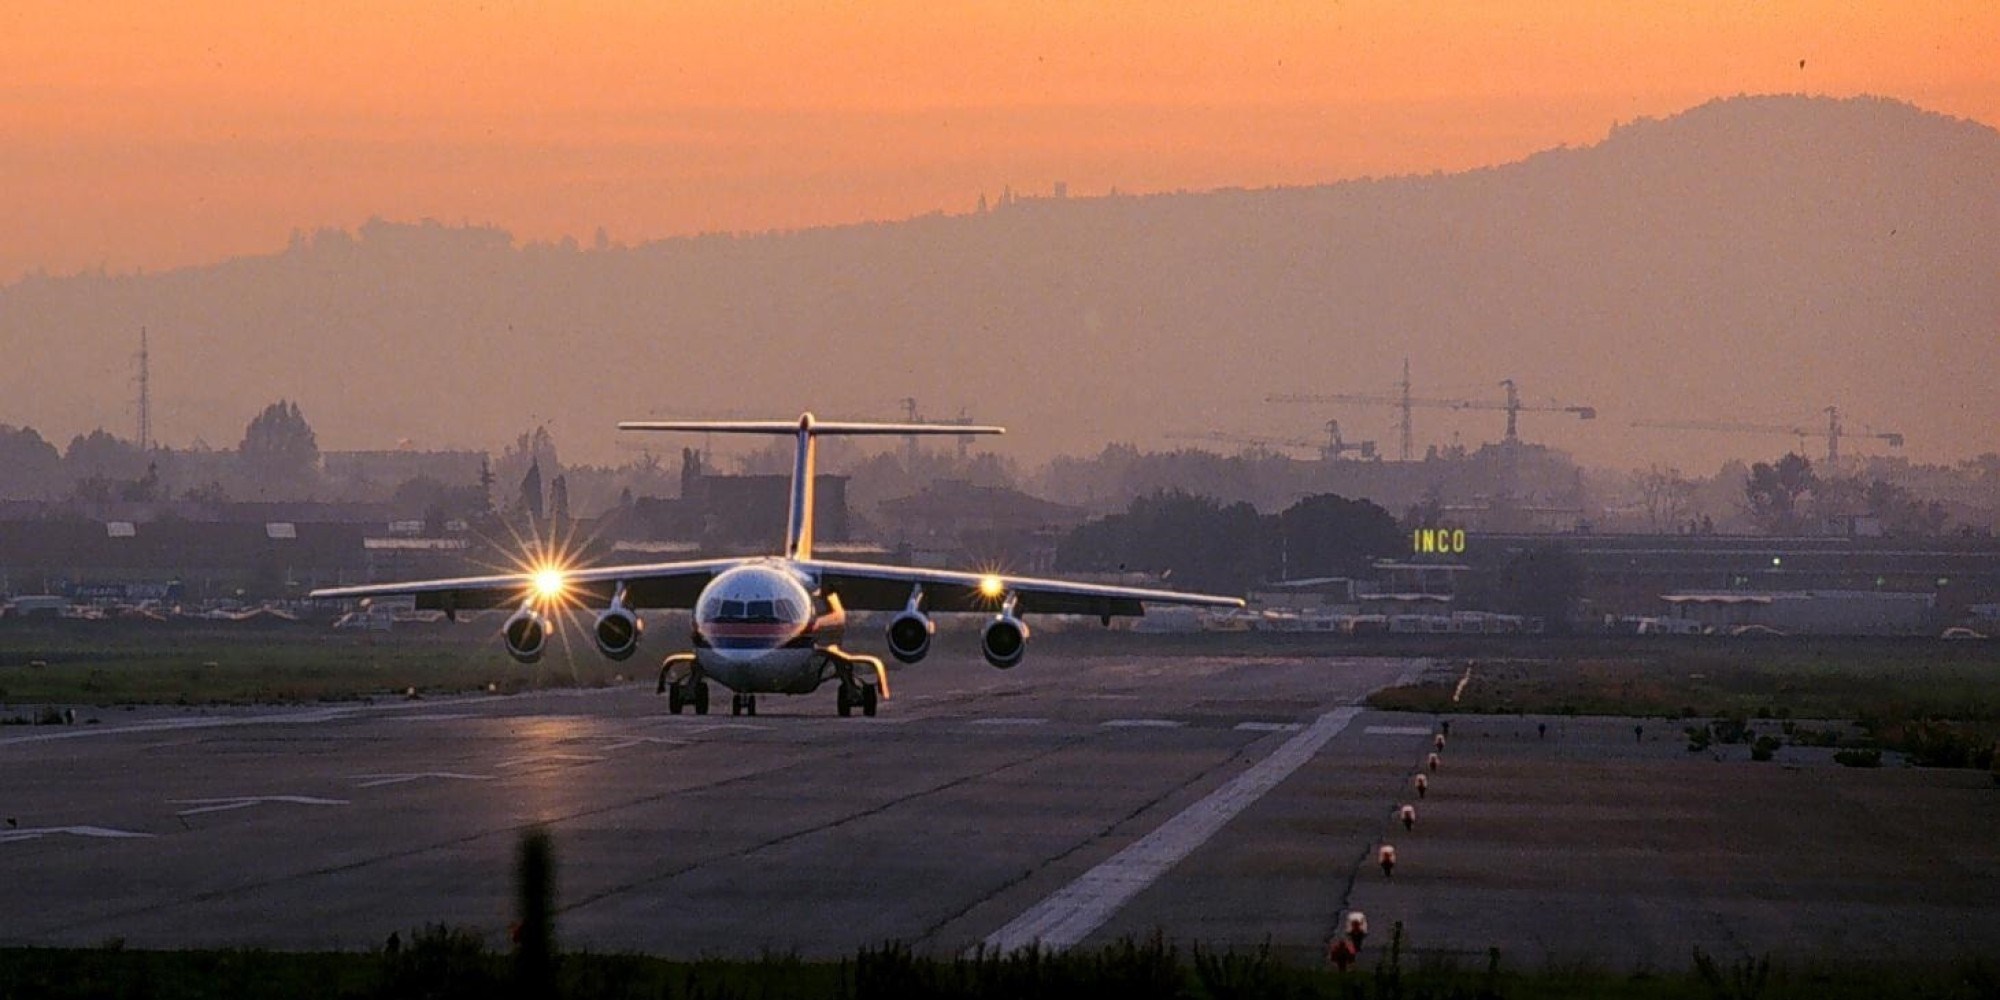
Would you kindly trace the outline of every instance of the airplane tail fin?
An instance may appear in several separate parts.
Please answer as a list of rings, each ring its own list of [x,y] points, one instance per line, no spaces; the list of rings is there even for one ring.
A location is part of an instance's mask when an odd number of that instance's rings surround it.
[[[784,554],[791,559],[808,559],[812,557],[814,485],[816,474],[816,438],[823,435],[880,436],[1003,434],[1005,428],[989,425],[818,421],[809,411],[794,421],[628,421],[617,424],[620,430],[779,435],[795,435],[797,446],[791,488]]]

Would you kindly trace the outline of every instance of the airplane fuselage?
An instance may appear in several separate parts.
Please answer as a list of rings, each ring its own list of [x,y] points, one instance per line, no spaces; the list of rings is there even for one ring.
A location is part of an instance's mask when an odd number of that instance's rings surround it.
[[[847,617],[837,601],[814,593],[810,579],[788,560],[773,558],[741,564],[718,575],[703,590],[694,610],[692,646],[699,673],[738,693],[806,694],[816,690],[831,674],[826,650],[842,640]]]

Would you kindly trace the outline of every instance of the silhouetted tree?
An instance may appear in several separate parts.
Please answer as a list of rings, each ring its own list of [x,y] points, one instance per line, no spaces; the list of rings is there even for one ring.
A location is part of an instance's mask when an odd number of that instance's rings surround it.
[[[1282,564],[1278,574],[1286,577],[1335,576],[1360,577],[1368,574],[1375,559],[1393,555],[1407,545],[1405,536],[1393,517],[1381,507],[1366,500],[1352,500],[1333,494],[1321,494],[1304,498],[1277,516]]]
[[[493,506],[492,501],[492,487],[496,481],[489,458],[482,454],[477,484],[479,491],[479,503],[478,512],[483,513],[491,512]]]
[[[20,498],[57,495],[60,491],[61,453],[30,426],[17,428],[0,423],[0,496]]]
[[[521,483],[532,466],[537,470],[536,484],[538,489],[550,478],[563,470],[553,437],[545,425],[538,425],[531,431],[518,435],[514,443],[508,446],[493,464],[492,471],[498,481]],[[508,506],[526,509],[518,498]],[[539,513],[543,508],[538,504],[535,509]]]
[[[64,454],[64,467],[71,479],[78,481],[90,478],[112,480],[133,479],[143,474],[145,458],[135,444],[118,438],[100,428],[87,435],[80,435],[73,438]]]
[[[1172,489],[1134,499],[1128,511],[1078,526],[1058,547],[1056,562],[1059,570],[1104,572],[1133,571],[1159,574],[1186,588],[1241,593],[1268,575],[1275,555],[1274,524],[1245,502],[1224,506],[1213,499]]]
[[[1817,483],[1810,461],[1795,453],[1789,453],[1774,463],[1755,463],[1743,486],[1753,519],[1768,534],[1795,534],[1801,526],[1801,500],[1813,491]]]
[[[158,463],[149,461],[145,473],[139,478],[120,485],[120,499],[130,502],[147,502],[165,499],[165,494],[161,484]]]
[[[182,495],[183,500],[212,505],[226,503],[230,500],[226,490],[219,481],[211,480],[208,484],[187,488]]]
[[[558,521],[568,521],[570,517],[570,505],[568,484],[566,475],[558,474],[552,480],[550,486],[550,499],[549,503],[552,517]]]
[[[519,493],[519,506],[533,521],[540,522],[544,516],[544,506],[541,471],[539,461],[532,462],[520,482]]]
[[[1662,468],[1654,466],[1639,477],[1638,483],[1642,504],[1647,516],[1648,526],[1655,531],[1678,529],[1686,523],[1692,511],[1695,489],[1678,468]]]
[[[319,457],[316,436],[295,403],[280,400],[268,406],[249,422],[238,451],[246,472],[254,479],[267,486],[285,486],[296,485],[308,480],[316,469]]]

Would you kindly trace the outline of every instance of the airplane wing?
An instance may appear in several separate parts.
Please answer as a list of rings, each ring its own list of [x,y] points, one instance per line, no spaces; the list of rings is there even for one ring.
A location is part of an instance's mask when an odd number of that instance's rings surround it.
[[[798,565],[817,578],[822,588],[838,594],[844,607],[854,610],[899,610],[906,607],[914,586],[923,585],[925,610],[936,612],[996,612],[1004,595],[1016,595],[1016,614],[1066,614],[1099,616],[1143,616],[1145,602],[1231,608],[1245,606],[1240,598],[1186,592],[1092,584],[1000,574],[984,574],[858,563],[805,560]]]
[[[566,603],[595,607],[608,607],[619,584],[625,584],[627,608],[693,608],[704,586],[717,574],[746,561],[741,558],[718,559],[652,564],[637,564],[562,570],[560,593]],[[537,590],[537,574],[522,572],[499,575],[329,588],[312,591],[307,597],[318,599],[348,599],[399,596],[414,596],[417,609],[455,611],[517,606]]]
[[[1037,578],[806,559],[795,564],[852,610],[899,610],[905,607],[915,585],[923,585],[926,610],[940,613],[997,611],[1005,594],[1017,596],[1016,614],[1067,614],[1097,616],[1143,616],[1144,602],[1232,608],[1244,606],[1241,599],[1225,596],[1092,584]],[[625,585],[627,608],[693,608],[706,584],[716,575],[750,559],[726,558],[657,564],[635,564],[564,570],[561,575],[561,598],[567,603],[593,607],[608,607],[619,584]],[[317,599],[348,599],[399,596],[414,596],[417,609],[456,611],[519,605],[537,590],[536,574],[524,573],[330,588],[312,591],[308,596]]]

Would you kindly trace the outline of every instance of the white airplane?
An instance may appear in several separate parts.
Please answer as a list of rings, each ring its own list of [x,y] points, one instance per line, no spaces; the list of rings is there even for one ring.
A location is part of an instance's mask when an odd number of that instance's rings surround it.
[[[821,560],[812,556],[816,438],[829,435],[952,435],[1005,433],[999,426],[824,422],[807,412],[794,421],[622,421],[620,430],[795,436],[796,450],[782,555],[583,568],[546,566],[514,574],[321,589],[308,595],[323,600],[413,595],[417,608],[454,612],[519,604],[501,629],[506,650],[519,662],[539,661],[552,629],[551,611],[565,604],[598,608],[593,631],[598,650],[609,659],[624,660],[636,653],[644,626],[635,608],[693,608],[692,651],[666,656],[658,681],[672,712],[708,713],[710,680],[732,691],[732,714],[755,714],[758,694],[805,695],[834,679],[838,714],[876,715],[879,700],[889,697],[887,674],[881,659],[841,649],[848,610],[898,610],[885,631],[890,653],[903,664],[917,663],[928,653],[935,628],[930,611],[991,614],[980,635],[980,649],[991,666],[1007,670],[1021,662],[1030,630],[1021,617],[1028,612],[1098,616],[1107,625],[1113,616],[1143,616],[1143,602],[1235,608],[1245,602],[1232,597],[987,574]]]

